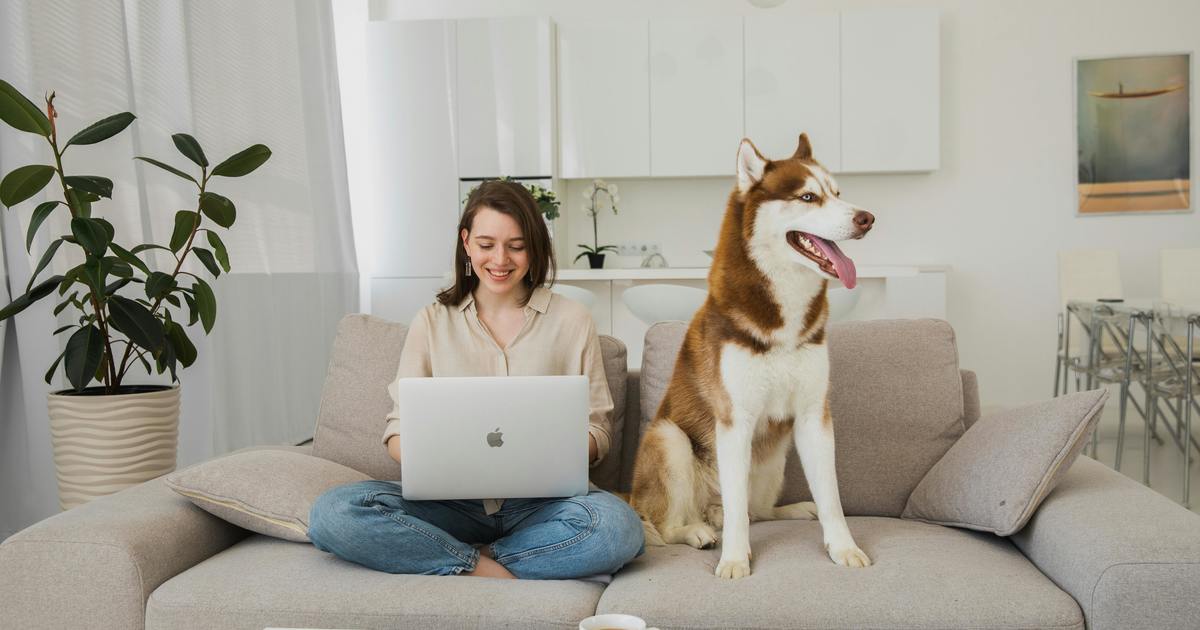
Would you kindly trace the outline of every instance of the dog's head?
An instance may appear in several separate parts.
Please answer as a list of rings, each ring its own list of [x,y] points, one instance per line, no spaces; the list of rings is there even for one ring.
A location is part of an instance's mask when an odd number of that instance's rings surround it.
[[[838,278],[848,289],[856,286],[856,270],[853,262],[841,250],[835,241],[862,238],[872,227],[874,218],[872,214],[840,198],[840,189],[830,173],[813,158],[811,145],[806,134],[800,134],[798,149],[790,158],[772,161],[763,157],[749,139],[742,140],[737,158],[737,185],[744,202],[745,215],[748,219],[750,250],[760,266],[767,270],[798,264],[824,275]]]

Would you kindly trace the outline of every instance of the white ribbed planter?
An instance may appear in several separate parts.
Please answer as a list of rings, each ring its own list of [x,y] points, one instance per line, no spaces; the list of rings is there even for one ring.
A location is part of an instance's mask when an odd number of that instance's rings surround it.
[[[65,510],[175,470],[180,402],[180,386],[175,384],[168,389],[138,393],[110,395],[67,395],[52,393],[47,396],[54,459],[58,479],[60,506]]]

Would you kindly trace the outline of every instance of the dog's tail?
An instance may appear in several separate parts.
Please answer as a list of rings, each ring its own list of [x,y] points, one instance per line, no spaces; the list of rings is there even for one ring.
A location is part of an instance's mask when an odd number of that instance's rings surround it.
[[[645,544],[649,546],[664,546],[667,544],[661,534],[653,523],[643,518],[642,523],[644,531]]]

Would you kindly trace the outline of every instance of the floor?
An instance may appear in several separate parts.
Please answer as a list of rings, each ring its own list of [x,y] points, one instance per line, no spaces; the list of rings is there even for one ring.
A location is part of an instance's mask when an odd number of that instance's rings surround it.
[[[1150,450],[1150,487],[1178,503],[1182,503],[1183,486],[1182,451],[1165,431],[1160,430],[1161,444],[1152,439]],[[1145,425],[1141,417],[1131,407],[1127,413],[1125,444],[1120,471],[1134,480],[1142,481],[1143,475]],[[1099,427],[1099,443],[1097,459],[1111,468],[1114,464],[1119,422],[1119,388],[1113,387]],[[1191,510],[1200,514],[1200,453],[1193,447],[1190,466]],[[1200,437],[1200,414],[1193,413],[1193,434]]]

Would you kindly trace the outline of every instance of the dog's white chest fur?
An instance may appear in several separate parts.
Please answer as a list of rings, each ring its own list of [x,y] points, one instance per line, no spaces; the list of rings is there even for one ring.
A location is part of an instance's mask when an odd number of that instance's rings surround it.
[[[810,412],[823,405],[829,382],[828,346],[808,344],[798,348],[783,346],[764,353],[755,353],[748,348],[734,343],[726,343],[722,348],[720,358],[720,371],[723,384],[730,398],[735,422],[740,420],[753,422],[765,418],[781,419]]]

